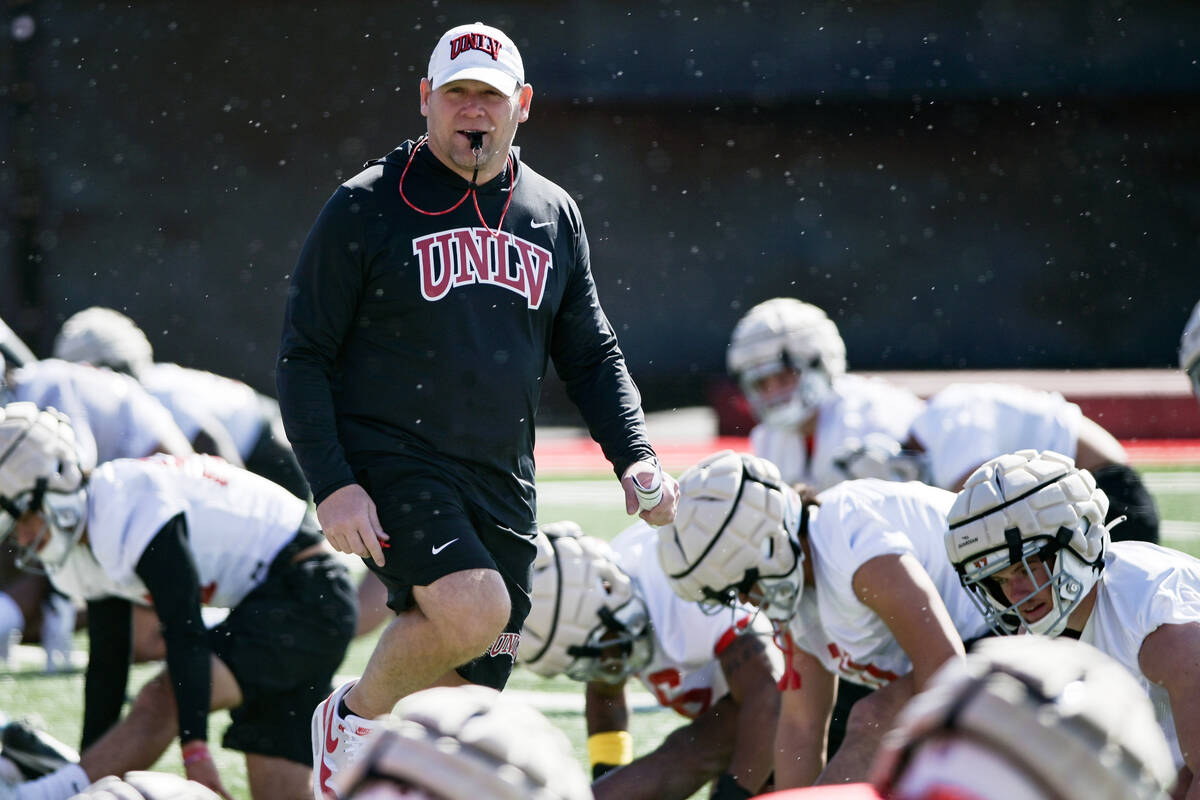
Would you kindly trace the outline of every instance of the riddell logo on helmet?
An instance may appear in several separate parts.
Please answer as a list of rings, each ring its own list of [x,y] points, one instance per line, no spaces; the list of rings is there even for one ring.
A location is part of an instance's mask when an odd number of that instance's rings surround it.
[[[480,33],[466,33],[450,41],[450,57],[452,61],[464,53],[473,50],[479,50],[486,53],[494,60],[498,60],[498,55],[502,45],[499,41]]]

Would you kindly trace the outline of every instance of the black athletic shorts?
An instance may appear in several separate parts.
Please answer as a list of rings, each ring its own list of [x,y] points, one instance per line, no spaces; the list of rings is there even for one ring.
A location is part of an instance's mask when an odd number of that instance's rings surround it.
[[[398,614],[414,607],[413,586],[426,586],[447,575],[469,569],[490,569],[499,572],[508,590],[512,611],[506,628],[488,652],[456,670],[468,682],[503,690],[514,665],[521,628],[531,606],[532,563],[536,553],[532,533],[515,532],[466,499],[452,483],[426,465],[411,461],[398,461],[360,469],[355,476],[374,501],[382,529],[391,536],[385,551],[385,565],[379,568],[371,558],[364,559],[365,565],[381,579],[388,591],[388,607]]]
[[[357,613],[355,588],[343,563],[330,553],[292,564],[293,555],[321,540],[305,529],[274,560],[265,581],[249,593],[209,635],[211,650],[233,672],[243,695],[243,704],[231,710],[232,723],[223,736],[223,746],[247,753],[278,757],[312,766],[311,719],[314,708],[332,692],[332,679],[355,632]]]

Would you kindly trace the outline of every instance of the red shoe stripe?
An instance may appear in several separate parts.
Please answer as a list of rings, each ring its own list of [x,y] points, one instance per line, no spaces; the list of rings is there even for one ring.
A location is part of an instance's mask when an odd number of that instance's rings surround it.
[[[333,702],[333,695],[326,702],[326,706],[323,711],[323,716],[325,732],[325,752],[322,756],[319,773],[319,784],[322,790],[327,796],[332,797],[333,793],[328,783],[332,775],[332,771],[327,764],[325,756],[335,751],[338,743],[336,739],[331,736],[333,723],[336,712],[336,706]]]

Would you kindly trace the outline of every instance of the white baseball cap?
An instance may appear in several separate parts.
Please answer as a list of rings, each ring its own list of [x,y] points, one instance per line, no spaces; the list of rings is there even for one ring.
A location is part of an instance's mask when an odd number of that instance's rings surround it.
[[[431,54],[428,71],[431,88],[435,90],[446,83],[456,80],[477,80],[487,83],[508,96],[525,82],[522,58],[515,44],[505,33],[494,27],[476,22],[450,29],[441,38]]]

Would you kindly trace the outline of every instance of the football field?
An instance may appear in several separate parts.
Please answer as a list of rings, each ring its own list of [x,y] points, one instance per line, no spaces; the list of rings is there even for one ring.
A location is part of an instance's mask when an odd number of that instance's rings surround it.
[[[22,647],[0,677],[0,709],[11,717],[35,716],[54,736],[77,747],[82,723],[83,676],[81,672],[49,675],[42,672],[41,648]],[[546,476],[539,481],[539,516],[542,523],[568,519],[578,522],[586,533],[609,540],[628,525],[619,485],[610,473],[559,478]],[[1163,523],[1163,543],[1200,557],[1200,465],[1145,466],[1140,469],[1156,498]],[[517,667],[508,687],[534,702],[568,735],[582,764],[587,765],[581,686],[564,678],[545,680]],[[671,730],[685,721],[680,716],[655,708],[651,698],[640,685],[630,685],[631,725],[637,754],[650,750]],[[214,746],[213,753],[226,786],[236,798],[249,798],[241,754]],[[340,672],[348,677],[360,674],[374,644],[374,634],[355,640]],[[157,665],[136,666],[129,688],[131,698],[140,686],[161,668]],[[154,768],[158,770],[183,773],[177,746],[172,746]],[[221,711],[210,718],[209,737],[215,746],[230,719]],[[86,635],[77,633],[77,648],[86,652]]]

